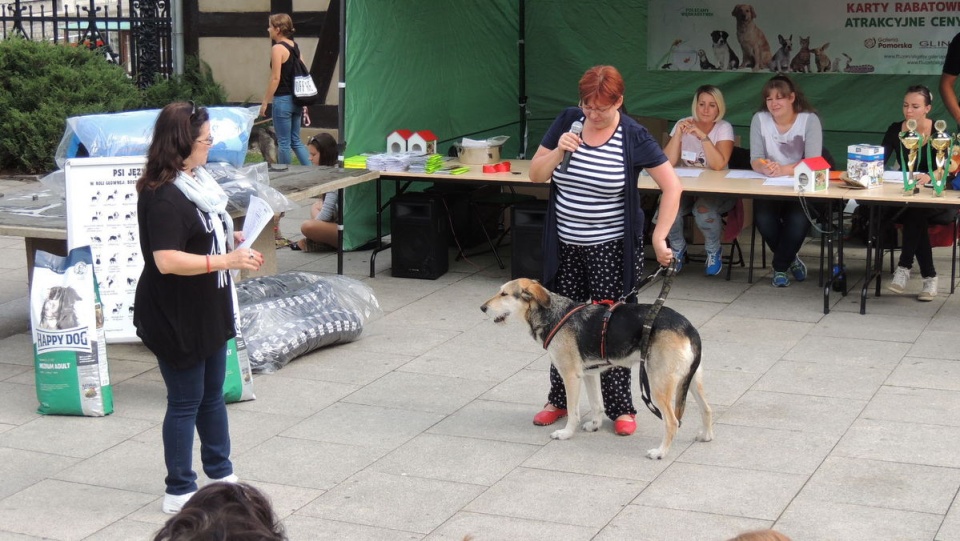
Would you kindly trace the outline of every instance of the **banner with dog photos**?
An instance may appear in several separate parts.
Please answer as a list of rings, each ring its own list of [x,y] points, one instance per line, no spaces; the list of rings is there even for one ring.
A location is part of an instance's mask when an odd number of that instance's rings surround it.
[[[654,0],[649,3],[648,26],[648,70],[708,71],[731,70],[819,73],[939,75],[941,71],[947,47],[960,28],[960,1],[898,2],[854,2],[830,0],[810,0],[806,2],[775,1],[749,4],[715,0],[686,0],[679,3],[665,0]]]

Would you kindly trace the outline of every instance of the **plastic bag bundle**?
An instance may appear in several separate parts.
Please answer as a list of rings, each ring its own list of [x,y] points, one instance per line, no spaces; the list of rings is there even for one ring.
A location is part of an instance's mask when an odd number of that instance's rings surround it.
[[[265,201],[275,213],[290,211],[300,208],[280,192],[269,185],[268,163],[264,162],[237,168],[231,164],[223,162],[208,162],[204,167],[217,182],[228,196],[227,211],[231,213],[241,210],[246,210],[249,204],[250,196],[254,195]]]
[[[161,110],[154,109],[73,117],[67,118],[65,131],[54,157],[60,169],[64,167],[66,159],[77,157],[145,156],[152,138],[155,121]],[[210,149],[208,160],[212,162],[221,161],[228,162],[238,167],[243,165],[246,156],[250,134],[259,111],[258,107],[208,107],[208,111],[214,143]]]
[[[366,322],[383,314],[370,288],[357,280],[340,276],[330,277],[301,272],[289,272],[272,276],[253,278],[237,285],[237,293],[240,304],[241,331],[246,341],[248,355],[253,373],[269,373],[278,370],[297,357],[321,347],[355,340],[361,333]]]

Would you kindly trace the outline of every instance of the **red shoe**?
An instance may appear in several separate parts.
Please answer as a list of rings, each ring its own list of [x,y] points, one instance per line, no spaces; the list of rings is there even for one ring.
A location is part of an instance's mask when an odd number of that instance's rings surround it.
[[[636,423],[635,419],[636,415],[629,415],[629,419],[623,420],[616,420],[614,424],[615,434],[623,436],[628,436],[633,434],[636,429]]]
[[[534,424],[540,426],[546,426],[551,425],[558,421],[558,420],[567,416],[567,410],[563,409],[549,410],[545,409],[535,415],[533,422]]]

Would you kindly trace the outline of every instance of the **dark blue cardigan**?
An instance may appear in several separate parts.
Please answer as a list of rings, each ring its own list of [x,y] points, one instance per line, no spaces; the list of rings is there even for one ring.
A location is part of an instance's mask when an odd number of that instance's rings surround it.
[[[623,129],[623,159],[625,166],[626,187],[625,192],[625,221],[623,279],[624,293],[630,292],[640,278],[635,275],[636,266],[634,260],[634,254],[642,244],[644,217],[637,185],[639,175],[642,169],[658,166],[669,161],[660,147],[650,134],[647,129],[625,114],[620,113],[620,124]],[[548,208],[542,241],[543,257],[543,267],[542,282],[548,289],[554,289],[556,275],[559,265],[559,241],[555,207],[557,195],[555,186],[551,182]],[[581,120],[584,116],[579,107],[572,107],[563,111],[555,120],[543,138],[541,145],[551,150],[557,147],[560,135],[570,130],[570,126],[574,121]]]

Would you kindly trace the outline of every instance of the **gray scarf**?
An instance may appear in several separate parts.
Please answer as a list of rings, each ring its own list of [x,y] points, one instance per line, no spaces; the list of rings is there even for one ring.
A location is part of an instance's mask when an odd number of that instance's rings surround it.
[[[174,184],[191,201],[202,211],[207,214],[213,226],[218,250],[213,253],[226,254],[228,248],[233,250],[233,220],[226,211],[227,195],[204,167],[199,167],[194,170],[195,177],[188,176],[184,171],[179,172]],[[227,228],[224,232],[224,223]]]

